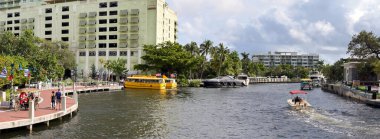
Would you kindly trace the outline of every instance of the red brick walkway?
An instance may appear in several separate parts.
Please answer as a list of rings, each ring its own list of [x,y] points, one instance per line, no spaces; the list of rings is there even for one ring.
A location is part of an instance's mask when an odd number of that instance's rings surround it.
[[[51,92],[54,91],[52,90],[57,91],[57,89],[54,89],[50,90],[44,90],[40,92],[40,97],[44,98],[43,99],[43,100],[40,104],[39,102],[39,107],[35,112],[35,117],[37,117],[45,115],[52,114],[59,111],[60,110],[52,110],[51,107]],[[3,112],[0,112],[0,123],[3,122],[15,121],[18,120],[29,119],[29,111],[27,110],[22,109],[22,110],[16,112],[12,110]],[[75,100],[74,99],[70,97],[66,97],[66,107],[68,108],[74,105],[75,104]]]

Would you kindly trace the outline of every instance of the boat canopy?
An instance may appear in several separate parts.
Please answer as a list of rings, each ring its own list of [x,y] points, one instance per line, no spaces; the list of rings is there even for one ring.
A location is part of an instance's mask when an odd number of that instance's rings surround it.
[[[289,92],[289,93],[293,95],[294,94],[307,94],[307,92],[299,90],[293,90]]]

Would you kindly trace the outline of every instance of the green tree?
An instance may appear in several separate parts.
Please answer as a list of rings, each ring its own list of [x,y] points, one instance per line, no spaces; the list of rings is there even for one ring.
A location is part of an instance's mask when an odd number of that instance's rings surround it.
[[[141,57],[145,62],[145,64],[139,64],[134,66],[135,69],[140,70],[154,70],[157,72],[169,74],[167,73],[177,73],[179,77],[179,75],[185,75],[189,70],[192,66],[196,66],[198,59],[189,52],[184,49],[180,44],[176,43],[169,42],[165,42],[157,45],[145,45],[144,48],[145,55]]]
[[[90,74],[92,79],[96,79],[97,75],[96,67],[95,64],[92,64],[91,69],[91,73]]]
[[[201,56],[203,56],[201,68],[201,74],[200,76],[202,80],[203,77],[203,73],[205,69],[207,60],[207,57],[213,47],[213,42],[209,40],[207,40],[203,42],[200,46],[200,50]]]
[[[210,61],[213,68],[218,69],[217,76],[220,76],[221,74],[222,68],[224,68],[223,71],[228,70],[228,66],[224,65],[227,62],[225,62],[228,58],[230,51],[227,46],[226,48],[223,43],[220,43],[217,47],[213,47],[211,50],[211,54],[212,60]]]
[[[243,52],[245,53],[241,53],[242,58],[243,57],[241,61],[242,65],[242,69],[243,73],[248,74],[249,70],[248,72],[249,68],[249,63],[250,65],[251,61],[249,58],[249,53]]]
[[[239,57],[239,55],[237,51],[233,51],[233,52],[229,54],[229,58],[231,62],[231,66],[232,74],[236,76],[240,74],[242,70],[242,63]]]
[[[342,65],[343,65],[344,61],[345,60],[341,59],[339,60],[332,65],[326,65],[322,71],[322,72],[325,76],[326,77],[328,78],[326,79],[333,82],[338,81],[342,81],[343,79],[343,77],[344,69]]]
[[[354,35],[348,46],[347,54],[351,54],[351,56],[354,56],[360,58],[367,58],[373,56],[380,60],[380,41],[379,43],[380,38],[371,32],[363,31],[361,31],[358,35]]]
[[[108,60],[107,62],[107,66],[111,72],[112,71],[116,76],[116,80],[119,81],[121,76],[125,74],[127,71],[128,73],[128,69],[125,67],[126,61],[127,60],[119,58],[116,60]]]

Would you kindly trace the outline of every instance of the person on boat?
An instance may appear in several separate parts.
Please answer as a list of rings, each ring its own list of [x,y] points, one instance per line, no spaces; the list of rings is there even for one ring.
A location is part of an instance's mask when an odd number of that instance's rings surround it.
[[[298,101],[298,104],[300,104],[302,99],[300,97],[296,96],[294,100],[294,104],[298,105],[297,104]]]

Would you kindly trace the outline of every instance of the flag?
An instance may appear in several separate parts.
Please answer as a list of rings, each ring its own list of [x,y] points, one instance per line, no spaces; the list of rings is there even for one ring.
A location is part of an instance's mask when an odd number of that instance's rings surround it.
[[[6,78],[7,74],[7,71],[5,66],[0,74],[0,78]]]

